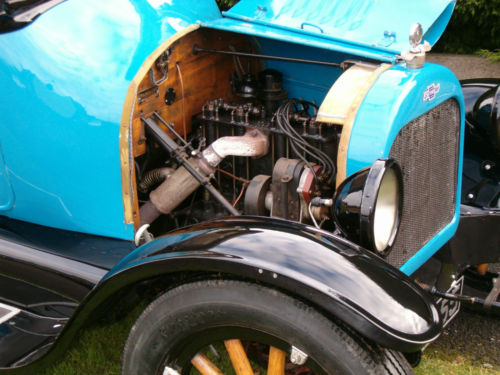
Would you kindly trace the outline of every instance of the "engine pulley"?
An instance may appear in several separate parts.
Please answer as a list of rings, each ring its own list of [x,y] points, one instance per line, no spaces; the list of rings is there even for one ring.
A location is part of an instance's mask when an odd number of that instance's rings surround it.
[[[267,216],[268,212],[269,212],[271,207],[267,208],[266,205],[266,197],[270,192],[271,176],[265,175],[256,175],[251,181],[247,188],[245,196],[244,205],[244,212],[249,215]]]

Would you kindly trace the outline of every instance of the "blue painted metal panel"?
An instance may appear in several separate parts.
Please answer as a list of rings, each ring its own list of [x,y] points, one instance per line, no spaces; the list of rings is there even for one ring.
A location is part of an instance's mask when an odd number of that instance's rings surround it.
[[[7,169],[5,165],[2,149],[0,145],[0,211],[2,211],[11,209],[14,203],[14,196]]]
[[[324,38],[320,34],[288,29],[270,27],[265,25],[226,18],[202,22],[202,26],[220,30],[225,30],[233,32],[281,41],[290,43],[306,45],[323,49],[357,56],[361,56],[366,58],[388,62],[394,62],[397,56],[392,52],[387,51],[374,46],[361,46],[357,43],[351,42],[347,40],[337,40],[333,41],[332,38]]]
[[[190,3],[180,0],[105,0],[72,0],[60,4],[39,17],[34,23],[18,31],[0,35],[0,80],[2,87],[0,94],[0,135],[6,166],[16,197],[16,205],[2,214],[13,218],[64,229],[126,239],[133,239],[133,227],[124,223],[120,168],[119,130],[124,100],[129,84],[146,58],[167,38],[198,20],[220,18],[220,13],[214,1],[207,0]]]
[[[422,25],[426,40],[432,45],[438,40],[445,28],[451,16],[455,4],[454,0],[429,0],[411,1],[389,0],[355,0],[351,1],[335,0],[242,0],[232,8],[223,14],[225,17],[293,32],[316,36],[338,42],[357,43],[362,50],[376,47],[380,50],[393,53],[400,53],[409,48],[408,36],[411,25],[418,22]]]
[[[283,74],[283,86],[285,90],[290,98],[299,98],[313,102],[319,106],[335,81],[343,72],[342,69],[329,66],[315,65],[302,63],[271,60],[265,62],[265,68],[275,69],[279,71]],[[294,57],[301,56],[304,58],[309,58],[313,55],[315,60],[324,61],[335,62],[339,63],[353,57],[352,56],[328,50],[316,48],[306,45],[292,44],[271,39],[257,38],[257,47],[260,52],[264,54],[275,54],[285,57]]]
[[[456,98],[460,105],[460,111],[464,114],[464,104],[463,97],[458,80],[450,70],[440,65],[426,63],[422,69],[406,69],[403,64],[395,66],[383,73],[376,82],[364,99],[359,109],[350,138],[347,156],[347,176],[372,164],[377,158],[389,156],[391,147],[398,133],[404,125],[435,107],[449,98]],[[453,220],[433,238],[413,257],[400,269],[405,273],[410,275],[427,260],[453,236],[458,226],[462,167],[463,157],[463,137],[460,145],[456,210]],[[424,93],[431,84],[440,84],[440,89],[432,101],[423,100]],[[464,131],[464,121],[462,115],[461,135]]]

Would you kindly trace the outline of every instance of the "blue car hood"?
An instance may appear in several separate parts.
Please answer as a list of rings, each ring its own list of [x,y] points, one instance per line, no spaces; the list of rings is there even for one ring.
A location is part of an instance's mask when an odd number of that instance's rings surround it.
[[[434,45],[443,32],[453,12],[455,0],[424,0],[412,1],[390,0],[267,0],[242,0],[228,11],[223,13],[223,18],[207,22],[205,26],[259,36],[311,45],[381,60],[394,61],[395,56],[409,49],[409,32],[411,25],[418,22],[423,26],[424,40]]]

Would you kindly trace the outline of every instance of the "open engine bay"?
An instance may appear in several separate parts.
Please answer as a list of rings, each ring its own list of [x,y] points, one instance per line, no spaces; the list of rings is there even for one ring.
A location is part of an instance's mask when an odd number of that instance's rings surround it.
[[[134,163],[138,202],[133,202],[136,228],[150,223],[150,233],[158,235],[179,227],[230,214],[270,216],[311,224],[334,232],[335,226],[331,212],[335,187],[345,178],[337,175],[338,148],[341,142],[344,119],[329,115],[332,104],[325,98],[323,106],[327,108],[320,117],[318,111],[335,78],[340,76],[349,67],[358,64],[370,74],[380,66],[360,61],[311,61],[310,66],[332,71],[321,87],[307,86],[307,71],[300,77],[291,77],[267,64],[273,57],[255,58],[256,41],[237,34],[199,29],[173,43],[162,53],[142,79],[137,92],[132,121]],[[306,67],[304,60],[283,57],[279,64]]]

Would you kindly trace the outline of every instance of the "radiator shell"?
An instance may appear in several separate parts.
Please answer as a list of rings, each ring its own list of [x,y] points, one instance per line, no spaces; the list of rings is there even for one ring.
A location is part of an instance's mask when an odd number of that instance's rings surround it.
[[[400,142],[397,138],[404,127],[423,116],[432,116],[433,110],[443,105],[448,106],[444,102],[454,103],[455,113],[453,121],[455,125],[455,143],[454,160],[445,160],[439,153],[439,135],[443,120],[429,118],[424,132],[429,132],[429,138],[435,138],[437,143],[413,145],[415,149],[424,149],[423,154],[428,156],[426,160],[409,167],[429,171],[429,165],[440,166],[441,170],[453,170],[454,181],[447,191],[449,201],[447,207],[447,215],[443,216],[433,229],[423,230],[427,235],[419,235],[417,240],[408,234],[423,221],[421,217],[415,224],[407,217],[402,225],[402,235],[388,260],[408,275],[414,272],[439,250],[455,233],[458,225],[459,215],[463,145],[464,111],[463,96],[457,79],[449,69],[432,63],[426,63],[422,69],[407,69],[403,64],[395,66],[382,73],[365,97],[356,115],[349,141],[346,168],[348,176],[363,168],[368,167],[377,159],[390,157],[394,144]],[[441,194],[440,190],[424,192],[430,188],[427,181],[417,178],[405,183],[405,188],[410,191],[411,201],[423,202],[430,196]],[[417,208],[407,207],[412,202],[404,201],[403,211],[415,212]],[[439,88],[429,100],[429,87]],[[406,173],[416,173],[412,170]],[[436,176],[434,171],[430,176]]]

